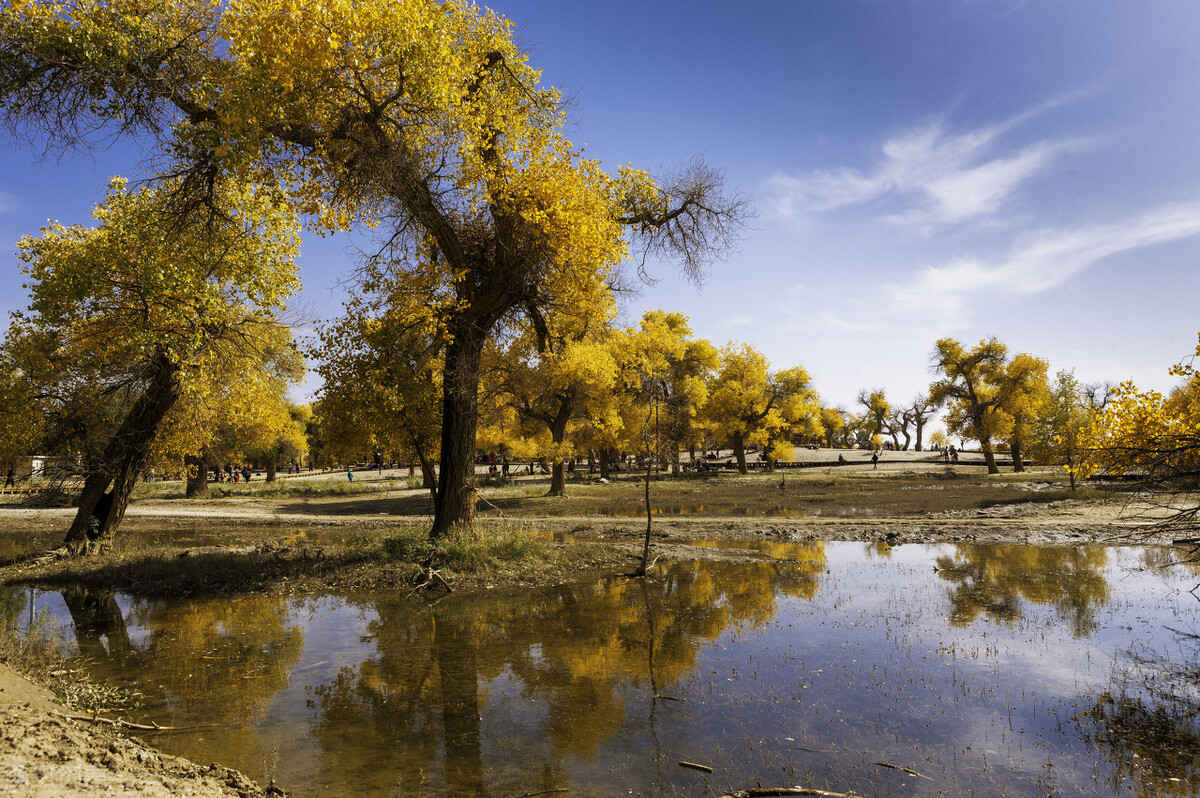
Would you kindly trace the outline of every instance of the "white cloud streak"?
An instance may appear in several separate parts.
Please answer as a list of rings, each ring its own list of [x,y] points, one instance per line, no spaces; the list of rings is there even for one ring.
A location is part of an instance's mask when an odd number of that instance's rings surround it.
[[[1031,295],[1054,289],[1111,255],[1200,235],[1200,202],[1164,205],[1136,217],[1113,223],[1071,230],[1051,230],[1023,236],[1006,257],[993,264],[974,258],[959,259],[942,266],[930,266],[920,271],[911,283],[888,287],[892,300],[905,305],[912,303],[938,307],[949,313],[959,312],[976,297],[1000,294]]]
[[[1079,140],[1041,141],[1006,154],[997,154],[1003,135],[1042,109],[1038,109],[1002,123],[958,134],[947,133],[943,121],[937,121],[890,140],[882,146],[879,162],[869,174],[848,168],[795,176],[777,174],[770,179],[774,215],[792,219],[855,205],[863,205],[892,195],[912,204],[910,209],[884,217],[890,221],[927,230],[993,215],[1015,194],[1022,184],[1045,170],[1057,157],[1082,145]]]

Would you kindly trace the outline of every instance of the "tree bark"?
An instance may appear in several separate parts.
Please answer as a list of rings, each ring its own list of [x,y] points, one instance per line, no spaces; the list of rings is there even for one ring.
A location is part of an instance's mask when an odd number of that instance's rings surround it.
[[[981,448],[989,474],[996,474],[1000,473],[999,467],[997,466],[993,449],[990,437],[984,436],[981,441]]]
[[[150,365],[148,385],[105,448],[99,470],[87,475],[76,515],[63,543],[72,553],[78,554],[108,546],[125,513],[131,492],[148,457],[150,449],[163,419],[179,398],[178,366],[163,353],[158,353]]]
[[[476,436],[479,380],[482,353],[488,330],[477,323],[465,321],[453,329],[453,337],[446,350],[443,378],[443,416],[439,472],[435,497],[434,518],[430,536],[435,539],[474,534],[476,503],[474,455]]]
[[[612,456],[611,450],[607,449],[600,449],[600,461],[599,465],[600,477],[603,479],[609,479],[610,473],[610,460]]]
[[[551,427],[551,434],[556,453],[552,461],[551,483],[548,496],[565,496],[565,481],[564,460],[561,454],[562,445],[565,439],[567,424],[571,414],[570,409],[571,402],[568,400],[561,403],[559,413],[555,418]]]
[[[749,473],[746,458],[744,437],[740,435],[736,435],[732,441],[739,472],[744,475]]]
[[[1024,472],[1022,445],[1020,439],[1014,438],[1010,442],[1010,447],[1012,458],[1014,472]]]
[[[208,465],[202,453],[201,455],[185,457],[186,477],[186,484],[185,497],[190,498],[209,498],[210,494],[208,483]]]
[[[274,482],[277,478],[277,462],[273,455],[267,460],[266,467],[266,473],[265,482]]]

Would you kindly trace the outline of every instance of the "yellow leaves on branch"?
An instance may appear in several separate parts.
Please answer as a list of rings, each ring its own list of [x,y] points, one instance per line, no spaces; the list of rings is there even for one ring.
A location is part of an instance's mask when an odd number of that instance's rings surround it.
[[[1085,439],[1094,456],[1094,468],[1112,473],[1129,473],[1162,476],[1200,472],[1200,375],[1190,360],[1172,367],[1171,373],[1186,380],[1166,397],[1154,390],[1141,391],[1131,382],[1123,383],[1115,389],[1112,400]],[[1200,345],[1195,352],[1200,357]]]
[[[216,197],[222,213],[215,219],[197,219],[172,207],[169,184],[155,190],[129,191],[122,179],[113,179],[106,200],[94,211],[97,227],[50,225],[37,236],[24,236],[18,245],[32,299],[24,324],[51,332],[72,349],[105,355],[115,363],[146,361],[161,351],[186,369],[185,374],[197,379],[238,348],[253,348],[256,334],[269,325],[299,285],[294,259],[299,242],[297,221],[278,195],[230,184],[221,185]]]

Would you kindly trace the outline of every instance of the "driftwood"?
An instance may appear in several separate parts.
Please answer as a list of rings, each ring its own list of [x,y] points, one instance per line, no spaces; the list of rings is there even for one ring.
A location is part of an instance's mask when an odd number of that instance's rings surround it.
[[[822,796],[826,798],[855,798],[855,793],[846,793],[834,792],[813,788],[794,787],[794,788],[781,787],[777,788],[755,788],[735,791],[722,796],[719,798],[767,798],[771,796]]]
[[[152,725],[140,724],[117,719],[111,719],[98,716],[69,714],[54,712],[56,716],[75,721],[108,725],[129,730],[151,732],[166,732],[187,731],[199,729],[216,727],[219,724],[202,724],[190,726],[163,726],[152,722]]]
[[[543,790],[535,792],[528,792],[516,797],[517,798],[533,798],[534,796],[538,796],[550,794],[565,793],[569,792],[568,788],[553,788],[551,789]]]

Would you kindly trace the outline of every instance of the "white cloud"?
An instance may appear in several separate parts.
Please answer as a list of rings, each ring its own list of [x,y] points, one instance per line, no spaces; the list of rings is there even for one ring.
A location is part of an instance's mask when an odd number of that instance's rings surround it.
[[[0,190],[0,213],[6,213],[14,210],[17,206],[16,197]]]
[[[1057,287],[1111,255],[1153,245],[1200,235],[1200,202],[1164,205],[1138,216],[1114,223],[1071,230],[1049,230],[1023,236],[1006,257],[994,263],[975,258],[960,258],[941,266],[930,266],[919,272],[910,284],[889,286],[892,300],[905,305],[912,303],[937,306],[950,314],[960,310],[977,296],[1002,294],[1025,295],[1040,293]]]
[[[770,179],[774,215],[789,219],[867,203],[893,195],[913,204],[908,210],[886,217],[890,221],[927,230],[995,214],[1025,182],[1040,173],[1058,156],[1081,145],[1078,140],[1040,141],[1012,152],[997,154],[1003,135],[1050,104],[998,124],[956,134],[948,133],[942,120],[936,121],[889,140],[881,147],[881,156],[874,170],[866,173],[850,169],[823,171],[797,176],[777,174]]]

